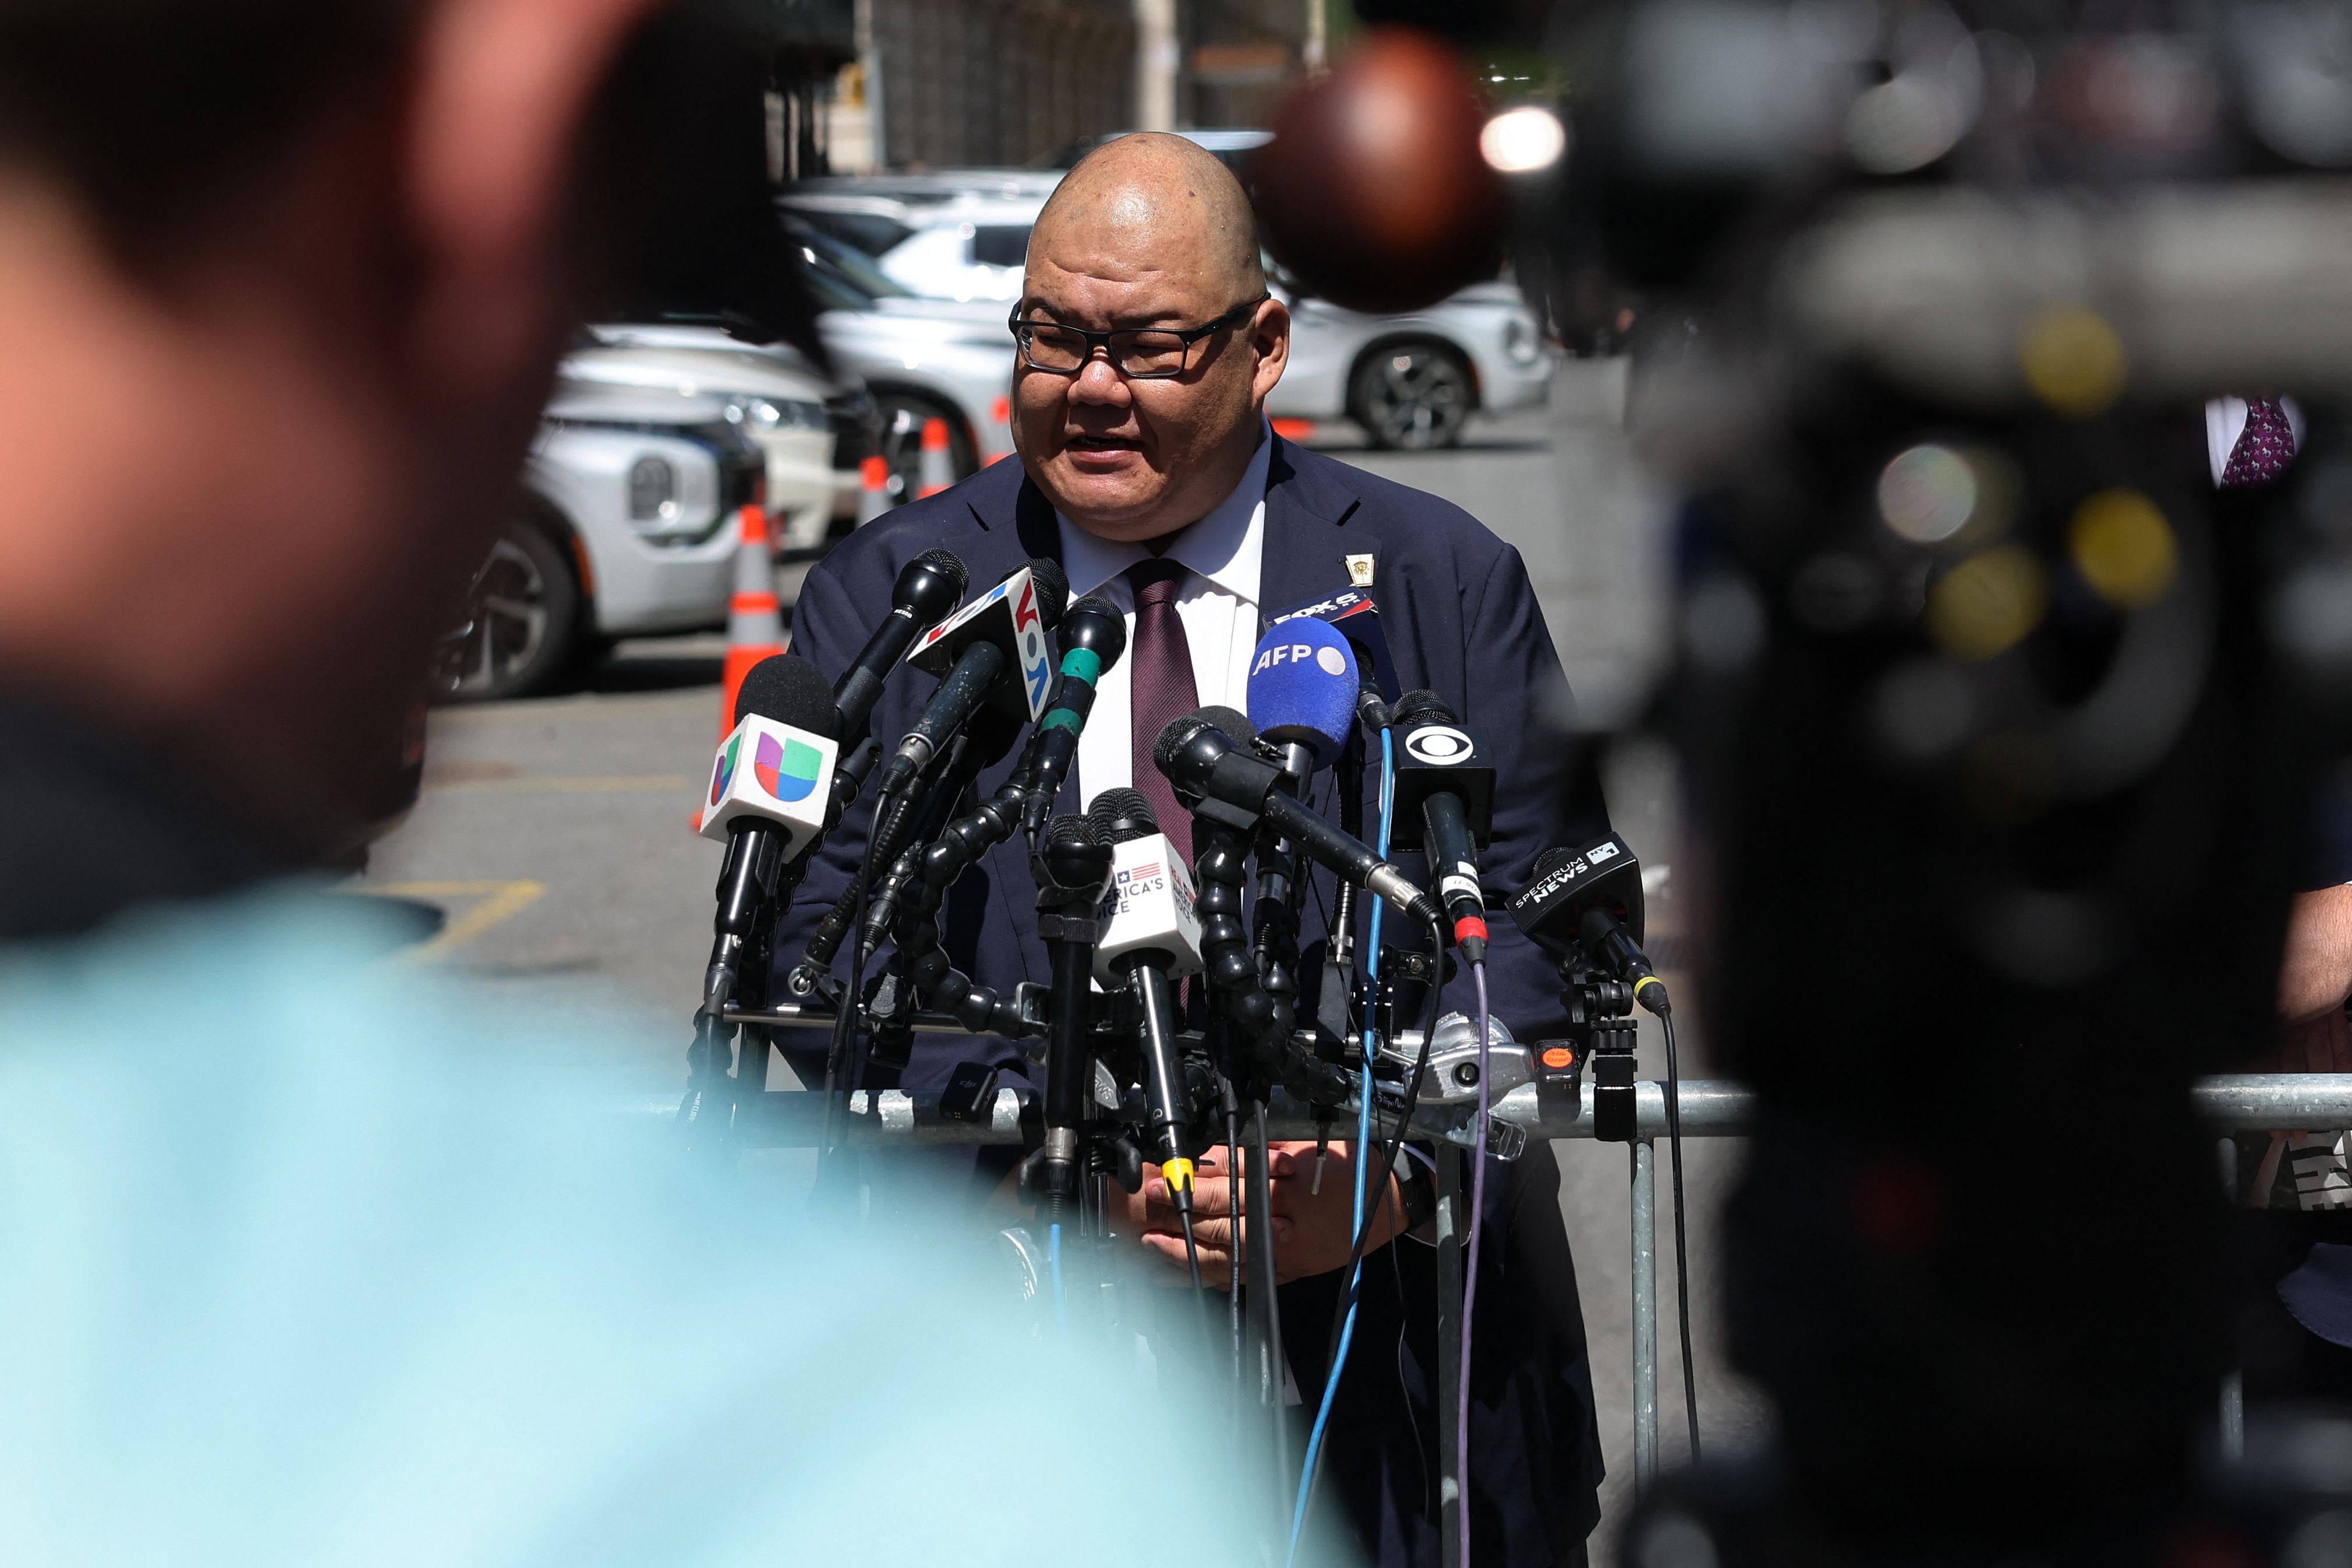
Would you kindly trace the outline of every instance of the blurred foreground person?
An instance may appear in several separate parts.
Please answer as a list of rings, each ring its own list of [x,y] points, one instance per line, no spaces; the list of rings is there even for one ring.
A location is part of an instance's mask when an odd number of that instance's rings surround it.
[[[0,1531],[16,1562],[90,1563],[1105,1562],[1162,1482],[1092,1432],[1145,1419],[1226,1489],[1223,1453],[1082,1354],[1024,1359],[1024,1510],[1001,1508],[1002,1475],[971,1461],[964,1434],[1006,1414],[1013,1296],[928,1235],[831,1239],[762,1214],[560,1093],[563,1049],[390,964],[386,916],[287,878],[343,852],[381,808],[380,781],[457,591],[482,554],[570,327],[596,290],[631,286],[626,232],[724,159],[672,157],[696,97],[674,92],[685,35],[636,0],[0,0],[0,444],[11,486],[0,547]]]

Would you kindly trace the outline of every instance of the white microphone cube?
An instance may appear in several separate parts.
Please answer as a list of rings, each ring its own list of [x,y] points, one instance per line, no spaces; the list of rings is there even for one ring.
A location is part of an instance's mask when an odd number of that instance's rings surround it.
[[[734,821],[754,817],[781,828],[787,834],[786,856],[795,854],[824,827],[839,747],[834,740],[755,715],[747,716],[718,748],[705,797],[700,832],[705,837],[724,841]]]
[[[1120,978],[1114,960],[1127,954],[1156,949],[1167,955],[1171,977],[1198,973],[1202,969],[1200,946],[1201,927],[1191,875],[1164,835],[1150,834],[1114,845],[1113,877],[1115,904],[1096,954],[1096,978],[1108,986]]]

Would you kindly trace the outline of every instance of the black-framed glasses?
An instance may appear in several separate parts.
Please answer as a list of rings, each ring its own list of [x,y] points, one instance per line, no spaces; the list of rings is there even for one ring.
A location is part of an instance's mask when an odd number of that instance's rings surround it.
[[[1193,346],[1212,335],[1244,319],[1271,295],[1263,293],[1209,322],[1191,329],[1126,329],[1095,332],[1055,323],[1024,319],[1017,306],[1006,325],[1018,342],[1023,360],[1032,370],[1073,376],[1082,371],[1098,350],[1106,353],[1115,370],[1129,379],[1171,379],[1186,372]]]

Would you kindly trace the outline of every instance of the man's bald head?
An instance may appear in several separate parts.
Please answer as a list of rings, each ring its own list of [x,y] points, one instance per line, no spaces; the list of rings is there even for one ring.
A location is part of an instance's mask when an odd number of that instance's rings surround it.
[[[1239,481],[1264,434],[1263,404],[1286,365],[1290,320],[1284,304],[1267,294],[1249,201],[1233,173],[1195,142],[1168,134],[1135,133],[1097,149],[1066,175],[1032,228],[1018,315],[1032,343],[1050,346],[1045,357],[1016,359],[1013,399],[1014,440],[1030,476],[1065,517],[1100,538],[1139,543],[1164,540],[1208,513]]]
[[[1188,138],[1168,133],[1139,132],[1119,137],[1087,154],[1066,175],[1036,219],[1030,244],[1032,256],[1074,243],[1085,249],[1107,246],[1133,253],[1162,253],[1207,270],[1202,280],[1234,300],[1254,296],[1265,288],[1255,218],[1241,183],[1221,161]]]

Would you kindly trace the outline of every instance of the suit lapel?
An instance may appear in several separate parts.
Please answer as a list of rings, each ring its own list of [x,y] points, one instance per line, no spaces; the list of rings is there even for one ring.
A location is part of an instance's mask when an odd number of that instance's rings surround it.
[[[1294,449],[1277,435],[1269,465],[1260,587],[1260,632],[1272,617],[1330,596],[1351,586],[1346,560],[1349,540],[1342,523],[1357,504],[1357,497],[1330,477],[1311,468],[1304,471],[1291,462]]]

